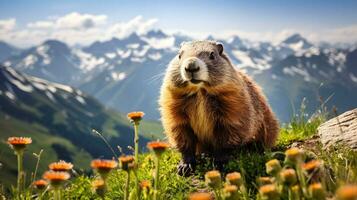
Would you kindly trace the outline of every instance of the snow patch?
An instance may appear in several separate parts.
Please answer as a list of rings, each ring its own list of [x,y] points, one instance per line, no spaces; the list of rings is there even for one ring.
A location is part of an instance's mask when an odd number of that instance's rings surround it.
[[[349,75],[352,81],[356,83],[357,83],[357,76],[353,75],[355,74],[350,73]]]
[[[43,61],[42,61],[44,65],[47,65],[51,63],[51,60],[48,54],[49,46],[47,45],[42,45],[36,48],[38,49],[36,49],[37,53],[43,58]]]
[[[80,59],[80,69],[84,70],[86,72],[93,70],[96,67],[103,64],[105,61],[105,59],[103,58],[97,58],[91,54],[89,53],[84,52],[81,50],[75,50],[74,52]]]
[[[118,55],[122,58],[127,58],[131,55],[132,51],[130,49],[126,51],[120,50],[122,49],[117,49],[117,51]]]
[[[286,67],[283,69],[283,73],[291,76],[300,75],[304,77],[304,80],[308,82],[311,81],[311,78],[308,72],[304,69],[293,66],[291,67]]]
[[[232,51],[233,55],[242,63],[238,65],[241,67],[251,67],[255,66],[254,62],[252,60],[248,55],[247,53],[242,51],[237,50],[233,50],[235,51]]]
[[[74,98],[76,98],[76,100],[82,104],[86,104],[86,102],[84,98],[78,95]]]
[[[4,66],[9,67],[10,67],[12,63],[9,61],[5,61],[3,64]]]
[[[28,92],[29,93],[33,91],[33,87],[30,85],[26,85],[19,81],[15,79],[9,79],[10,82],[14,85],[21,90],[25,92]]]
[[[116,57],[118,55],[114,52],[110,53],[106,53],[105,56],[110,59],[112,59]]]
[[[9,99],[14,100],[16,99],[15,95],[12,93],[8,91],[6,91],[5,93],[5,97],[6,95]]]
[[[56,101],[52,93],[48,91],[45,92],[46,95],[51,101],[56,102]]]
[[[24,60],[20,63],[26,68],[36,63],[38,59],[35,55],[30,54],[30,56],[29,54],[26,58],[25,56]]]
[[[126,47],[129,48],[133,49],[137,49],[140,45],[139,43],[136,43],[132,44],[127,44]]]
[[[142,63],[147,59],[143,58],[134,57],[130,59],[133,63],[134,62]]]
[[[113,72],[111,73],[111,77],[114,81],[118,81],[123,80],[126,76],[127,75],[123,72]]]
[[[160,49],[173,48],[175,43],[175,38],[173,37],[168,37],[164,38],[147,38],[143,38],[143,40],[147,42],[152,48],[156,49]]]
[[[134,56],[141,57],[145,56],[145,55],[149,49],[150,47],[146,45],[146,46],[143,47],[141,51],[137,50],[134,50],[133,53]]]

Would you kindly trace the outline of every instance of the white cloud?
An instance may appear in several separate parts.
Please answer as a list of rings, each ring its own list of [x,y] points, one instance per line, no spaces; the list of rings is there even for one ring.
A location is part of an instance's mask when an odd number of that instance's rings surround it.
[[[38,21],[31,23],[27,24],[28,29],[29,28],[38,29],[45,29],[54,28],[54,24],[55,26],[54,22],[50,21]]]
[[[8,19],[0,20],[0,30],[1,32],[5,32],[10,31],[14,29],[16,25],[16,19],[12,18]]]
[[[30,22],[25,27],[18,27],[15,18],[5,19],[0,19],[0,39],[21,47],[27,47],[32,45],[36,45],[48,39],[56,39],[61,40],[71,45],[79,44],[82,45],[87,45],[95,41],[102,40],[107,40],[113,37],[122,38],[126,37],[135,32],[139,34],[143,34],[152,29],[158,22],[157,18],[145,19],[139,15],[127,21],[111,22],[106,15],[101,15],[73,12],[62,16],[50,16],[46,19]],[[328,41],[326,42],[344,42],[348,43],[357,41],[357,24],[352,26],[342,27],[333,29],[319,30],[304,30],[288,29],[280,31],[274,31],[256,32],[240,30],[225,30],[215,31],[214,37],[224,39],[228,39],[234,35],[238,35],[242,38],[254,41],[270,41],[276,43],[281,41],[293,33],[299,33],[312,42]],[[198,39],[206,38],[210,33],[206,32],[194,32],[190,30],[164,30],[172,33],[180,31],[183,34],[192,36]],[[168,44],[173,44],[172,40],[167,39],[160,41]],[[158,44],[158,41],[152,41],[152,43]]]
[[[147,32],[150,29],[156,24],[158,20],[154,18],[152,19],[144,20],[142,16],[138,16],[134,18],[127,22],[123,22],[117,23],[110,27],[108,33],[110,38],[114,36],[120,38],[126,37],[127,36],[134,32],[137,32],[138,34],[142,34]]]
[[[93,28],[99,25],[101,25],[106,24],[107,20],[107,16],[105,15],[100,15],[82,14],[75,12],[73,12],[57,19],[56,22],[56,28],[63,29],[76,29],[83,30]]]
[[[0,39],[21,47],[26,47],[38,44],[48,39],[57,39],[65,42],[71,45],[79,44],[82,45],[87,45],[98,40],[107,40],[113,37],[123,38],[134,32],[141,34],[145,33],[152,28],[157,23],[158,19],[149,19],[145,20],[142,16],[138,16],[126,22],[108,23],[108,17],[104,15],[81,14],[83,13],[72,12],[63,16],[53,16],[48,18],[48,19],[36,21],[28,23],[24,28],[19,29],[15,29],[16,21],[15,19],[0,20]]]

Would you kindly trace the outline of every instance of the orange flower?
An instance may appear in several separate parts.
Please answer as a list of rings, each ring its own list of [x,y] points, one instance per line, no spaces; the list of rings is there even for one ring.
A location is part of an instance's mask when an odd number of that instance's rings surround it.
[[[33,184],[38,190],[43,190],[48,184],[48,182],[42,179],[36,181],[34,181]]]
[[[151,150],[155,153],[159,155],[164,152],[168,147],[169,149],[169,144],[168,144],[164,142],[156,141],[152,141],[147,144],[147,148]]]
[[[43,178],[49,181],[52,186],[55,187],[59,187],[62,183],[70,178],[70,177],[69,173],[65,172],[58,172],[52,171],[48,171],[44,173]]]
[[[242,184],[242,178],[240,173],[236,172],[231,172],[233,173],[228,173],[226,176],[226,180],[229,184],[239,186]]]
[[[145,114],[144,112],[131,112],[127,114],[127,116],[131,121],[136,123],[140,121],[143,117]]]
[[[289,186],[293,185],[297,182],[297,178],[296,173],[294,169],[285,169],[280,172],[280,177],[283,183],[289,185]]]
[[[210,193],[204,192],[198,192],[194,193],[191,193],[189,196],[189,200],[211,200],[213,199]]]
[[[337,199],[340,200],[356,200],[357,198],[357,185],[347,185],[340,187],[337,192]]]
[[[117,162],[113,160],[96,159],[91,162],[91,166],[93,169],[104,170],[109,170],[113,169],[117,166]]]
[[[220,172],[216,170],[214,170],[206,172],[205,176],[205,180],[207,185],[213,188],[218,188],[220,186],[221,182],[221,176]]]
[[[313,160],[311,161],[310,161],[304,164],[302,164],[302,169],[309,173],[311,173],[318,169],[318,167],[319,169],[322,163],[318,160]]]
[[[120,159],[119,160],[120,168],[127,171],[128,170],[134,167],[134,157],[132,156],[122,156],[118,158]]]
[[[12,148],[16,151],[24,150],[25,149],[27,145],[32,143],[32,139],[29,137],[9,137],[7,143],[8,141],[8,144],[12,146]]]
[[[151,182],[147,180],[142,180],[144,181],[141,181],[139,185],[140,185],[141,189],[145,190],[149,190],[151,187]]]
[[[325,199],[325,192],[321,184],[322,183],[314,183],[310,185],[309,184],[309,189],[310,195],[312,198],[317,200],[321,199]]]
[[[54,171],[68,171],[72,169],[73,168],[73,164],[66,162],[62,160],[61,160],[58,162],[51,163],[49,166],[49,170],[50,169]]]
[[[273,182],[272,178],[270,177],[259,177],[257,180],[258,184],[261,186],[269,184],[272,184]]]
[[[113,160],[109,160],[97,159],[91,162],[91,167],[97,171],[101,176],[104,180],[105,180],[109,172],[117,166],[117,162]]]
[[[259,188],[259,192],[262,198],[263,199],[267,199],[271,200],[278,199],[279,197],[279,193],[276,186],[273,184],[269,184],[267,185],[262,186]]]

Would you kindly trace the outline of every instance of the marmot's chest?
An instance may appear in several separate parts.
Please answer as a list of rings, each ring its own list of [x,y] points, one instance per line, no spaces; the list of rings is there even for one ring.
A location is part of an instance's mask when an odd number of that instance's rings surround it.
[[[197,94],[191,100],[188,105],[188,109],[186,111],[187,116],[188,116],[191,127],[193,130],[198,139],[202,141],[210,141],[214,140],[214,127],[216,123],[216,120],[221,116],[217,116],[218,113],[214,112],[214,106],[216,106],[212,104],[212,98],[210,98],[205,95]]]

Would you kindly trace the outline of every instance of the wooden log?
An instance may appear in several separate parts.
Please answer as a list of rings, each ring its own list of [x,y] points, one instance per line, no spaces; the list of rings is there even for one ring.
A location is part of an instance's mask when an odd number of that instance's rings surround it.
[[[340,144],[345,145],[357,151],[357,108],[355,108],[325,122],[318,127],[318,133],[320,137],[322,145],[326,148]]]

